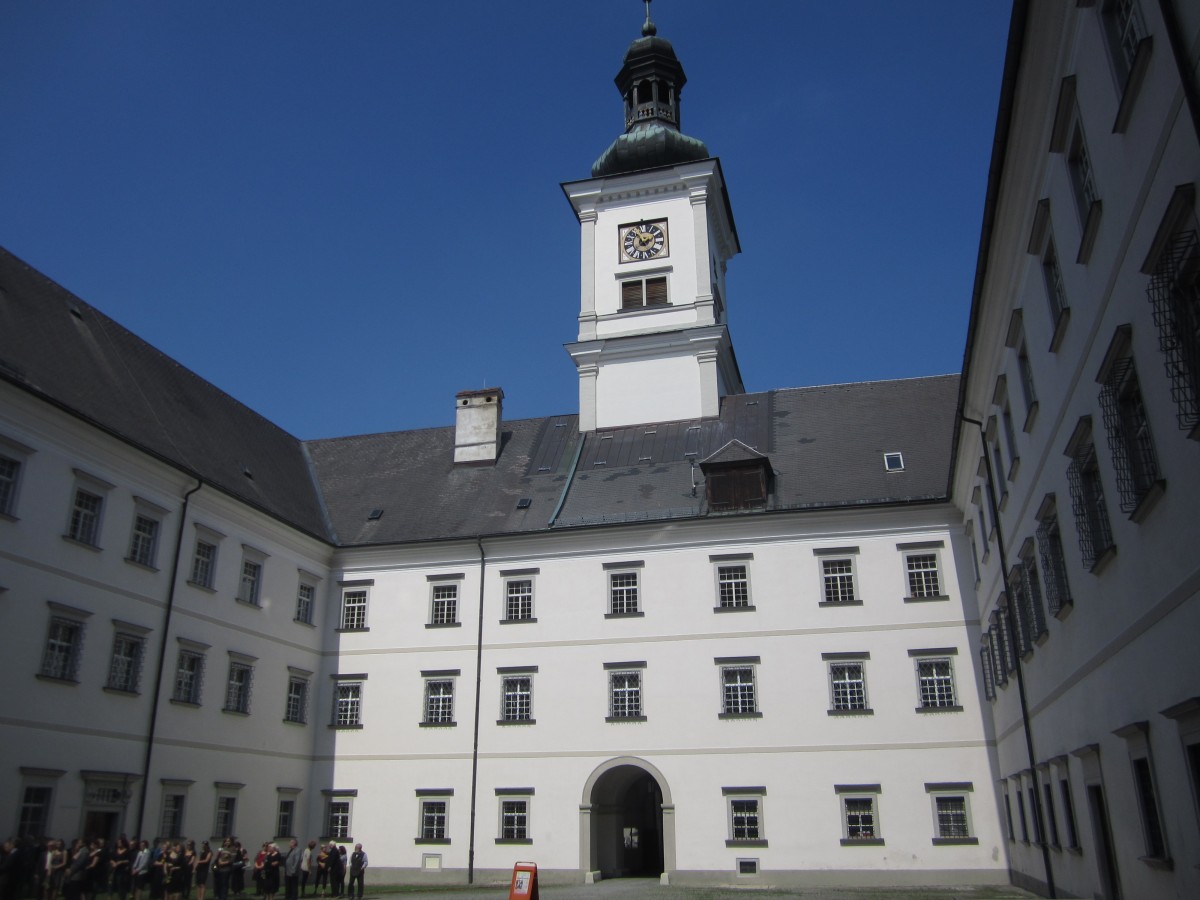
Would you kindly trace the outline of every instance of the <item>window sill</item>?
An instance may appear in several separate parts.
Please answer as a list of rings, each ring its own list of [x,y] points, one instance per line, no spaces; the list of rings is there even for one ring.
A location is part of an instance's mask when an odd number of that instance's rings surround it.
[[[823,608],[846,607],[859,607],[863,606],[863,601],[859,600],[851,600],[847,601],[822,601],[818,603],[818,607]]]
[[[304,720],[296,720],[284,718],[282,721],[284,725],[299,726],[303,727],[307,725],[307,722]],[[172,702],[178,702],[177,700]]]
[[[953,713],[962,712],[964,708],[960,705],[952,705],[950,706],[937,706],[919,707],[915,708],[915,712],[925,714],[948,713]]]
[[[644,612],[639,610],[634,612],[614,613],[606,613],[603,618],[607,619],[636,618],[644,617]]]
[[[1164,479],[1159,479],[1152,483],[1147,489],[1128,518],[1137,524],[1141,524],[1151,511],[1165,492],[1166,483]]]
[[[979,841],[977,837],[959,837],[955,838],[932,838],[932,846],[955,846],[978,845]]]
[[[1073,610],[1073,599],[1067,599],[1066,601],[1062,602],[1058,610],[1053,613],[1053,616],[1060,621],[1065,621],[1070,615]]]
[[[1117,554],[1117,548],[1115,544],[1111,544],[1097,555],[1096,559],[1093,563],[1089,570],[1090,574],[1099,575],[1108,564]]]
[[[209,585],[189,580],[187,584],[192,587],[203,591],[207,593],[213,594],[217,593],[215,589]]]
[[[938,595],[915,597],[907,596],[902,599],[904,603],[938,602],[951,600],[949,595],[940,594]]]
[[[1060,311],[1055,322],[1054,330],[1049,348],[1049,352],[1056,353],[1063,342],[1070,318],[1070,308],[1068,307]]]
[[[353,843],[354,841],[353,837],[345,836],[347,837],[341,837],[328,835],[319,836],[318,840],[326,845],[330,842],[349,843]]]
[[[1082,230],[1080,244],[1076,259],[1077,264],[1085,265],[1089,262],[1093,247],[1099,228],[1102,212],[1102,201],[1097,199],[1090,204]]]
[[[427,629],[435,629],[456,628],[461,627],[461,622],[452,622],[448,623],[428,623],[423,626]]]
[[[226,708],[221,709],[222,713],[240,717],[249,717],[249,712],[245,710]]]
[[[763,714],[760,712],[735,713],[723,712],[718,714],[718,719],[757,719],[762,718]]]
[[[535,623],[538,621],[536,617],[528,617],[530,618],[512,619],[504,619],[498,620],[500,625],[528,624]]]
[[[1007,482],[1011,483],[1015,482],[1020,469],[1020,456],[1013,458],[1013,459],[1006,477]]]
[[[648,720],[645,715],[641,715],[637,716],[606,716],[604,720],[608,723],[617,723],[628,722],[633,723],[644,722]]]
[[[863,708],[861,709],[831,709],[827,710],[827,715],[832,716],[870,716],[874,714],[874,710],[870,708]]]
[[[717,606],[713,608],[713,612],[718,614],[731,613],[753,612],[756,611],[756,606],[747,604],[749,605],[731,606]]]
[[[293,621],[294,623],[312,628],[316,627],[312,621],[298,618],[294,618]]]
[[[67,543],[95,552],[101,552],[102,548],[97,545],[79,540],[68,535],[62,535],[62,539]]]
[[[1000,512],[1004,512],[1007,508],[1009,497],[1009,493],[1007,489],[1007,483],[1006,481],[997,507]]]
[[[144,563],[129,557],[124,558],[124,562],[137,568],[153,573],[157,573],[161,570],[155,566],[148,563]]]
[[[501,726],[527,726],[536,724],[536,719],[532,718],[526,719],[504,719],[496,720],[496,725]]]
[[[78,679],[67,678],[49,675],[42,673],[37,673],[35,677],[41,681],[66,685],[75,686],[79,684]]]
[[[438,839],[434,838],[416,838],[413,842],[417,845],[451,845],[451,839],[447,838]]]
[[[1174,861],[1169,857],[1157,857],[1143,856],[1138,859],[1151,868],[1162,871],[1174,871]]]
[[[176,706],[198,709],[201,707],[201,703],[182,699],[174,698],[170,698],[169,703]]]
[[[885,846],[884,840],[879,838],[863,839],[842,838],[840,842],[841,846]]]
[[[423,721],[419,723],[419,727],[426,728],[442,728],[457,727],[457,721],[435,722]]]
[[[529,838],[495,838],[495,845],[533,845],[533,840]]]
[[[235,597],[235,601],[239,604],[249,607],[261,610],[262,609],[261,604],[253,600],[246,599],[241,597]]]
[[[114,687],[106,685],[101,689],[106,693],[107,693],[119,696],[132,697],[136,697],[140,696],[140,692],[135,689],[126,689]]]
[[[1029,406],[1025,420],[1023,424],[1023,432],[1028,434],[1032,432],[1037,416],[1039,408],[1039,403],[1035,400]]]
[[[750,848],[764,848],[768,847],[768,841],[765,839],[728,839],[724,842],[726,847],[735,848],[743,847]]]
[[[17,516],[4,512],[0,512],[0,521],[19,522],[20,520]]]
[[[335,633],[341,634],[356,633],[365,633],[370,631],[370,627],[362,626],[364,627],[344,628],[339,628],[335,629]]]
[[[364,726],[362,723],[352,724],[346,724],[328,723],[328,730],[345,731],[363,730]]]

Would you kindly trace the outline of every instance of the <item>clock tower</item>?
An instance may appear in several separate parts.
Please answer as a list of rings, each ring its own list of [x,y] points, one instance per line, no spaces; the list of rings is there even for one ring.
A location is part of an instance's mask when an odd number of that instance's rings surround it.
[[[710,156],[705,143],[680,132],[680,99],[686,77],[670,43],[657,35],[648,0],[641,38],[631,43],[615,81],[623,98],[625,130],[592,166],[592,178],[562,185],[581,225],[581,273],[578,341],[566,345],[579,374],[581,431],[647,423],[717,416],[721,396],[744,391],[727,327],[724,284],[727,261],[740,249],[719,160]]]

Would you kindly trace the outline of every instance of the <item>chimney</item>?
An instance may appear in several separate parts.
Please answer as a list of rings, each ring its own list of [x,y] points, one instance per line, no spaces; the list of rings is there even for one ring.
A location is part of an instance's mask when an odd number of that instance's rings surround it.
[[[499,387],[470,391],[461,391],[456,396],[456,418],[454,462],[458,464],[493,464],[498,457],[501,437],[501,409],[504,393]]]

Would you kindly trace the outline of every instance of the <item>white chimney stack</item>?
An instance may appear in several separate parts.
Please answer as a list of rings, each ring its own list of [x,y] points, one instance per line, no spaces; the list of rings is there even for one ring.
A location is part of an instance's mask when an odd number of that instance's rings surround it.
[[[458,464],[493,464],[499,455],[501,436],[501,408],[504,394],[501,388],[486,388],[479,390],[459,392],[456,396],[456,420],[454,462]]]

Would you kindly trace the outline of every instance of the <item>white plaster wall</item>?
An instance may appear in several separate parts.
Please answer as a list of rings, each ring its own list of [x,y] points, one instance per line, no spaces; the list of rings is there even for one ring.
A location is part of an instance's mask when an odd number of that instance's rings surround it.
[[[615,427],[632,423],[668,421],[701,417],[704,413],[701,407],[701,374],[695,356],[677,351],[672,355],[649,359],[619,359],[602,364],[597,375],[597,428]]]

